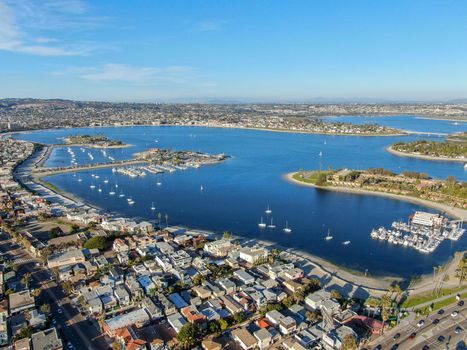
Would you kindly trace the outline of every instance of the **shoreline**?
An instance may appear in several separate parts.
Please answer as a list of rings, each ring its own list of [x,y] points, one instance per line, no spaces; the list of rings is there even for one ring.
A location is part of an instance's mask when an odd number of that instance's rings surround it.
[[[391,199],[404,201],[438,210],[444,212],[449,215],[460,220],[467,221],[467,210],[460,208],[451,207],[445,204],[430,201],[423,199],[396,194],[374,191],[357,188],[351,188],[331,186],[317,186],[313,184],[300,181],[293,178],[293,176],[298,172],[292,172],[282,175],[284,179],[292,184],[324,190],[361,195],[370,195],[391,198]]]
[[[200,125],[182,124],[168,125],[139,124],[137,125],[113,125],[91,126],[85,126],[75,127],[72,129],[109,128],[136,127],[184,127],[207,128],[232,129],[243,130],[269,131],[270,132],[306,134],[330,136],[353,136],[376,137],[385,137],[406,136],[410,135],[404,130],[399,130],[399,133],[384,134],[354,133],[343,133],[323,132],[319,132],[303,130],[281,129],[276,129],[235,126]],[[54,131],[62,129],[69,129],[65,127],[59,127],[53,128],[18,131],[10,131],[2,133],[0,137],[11,136],[23,134],[29,134],[41,131]],[[72,146],[72,144],[55,144],[58,146]],[[133,145],[129,144],[127,147],[131,147]],[[94,147],[97,148],[105,148],[103,147]]]
[[[128,148],[134,146],[130,144],[114,145],[106,146],[100,145],[88,144],[82,143],[84,144],[78,143],[65,143],[61,144],[54,144],[54,146],[59,147],[82,147],[100,149],[115,149]]]
[[[423,155],[409,153],[398,151],[393,149],[391,144],[391,146],[386,147],[386,151],[394,155],[402,157],[407,157],[420,159],[424,160],[435,161],[453,162],[466,163],[467,165],[467,159],[447,158],[439,157],[435,156]]]

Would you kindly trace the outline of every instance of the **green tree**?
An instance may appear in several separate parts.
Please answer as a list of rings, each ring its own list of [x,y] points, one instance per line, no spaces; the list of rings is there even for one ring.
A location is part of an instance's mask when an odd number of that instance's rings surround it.
[[[356,350],[358,349],[358,345],[357,340],[354,335],[350,334],[347,334],[344,338],[342,343],[341,350]]]
[[[71,293],[72,293],[74,287],[72,282],[69,280],[67,280],[62,283],[62,286],[66,293],[70,294]]]
[[[21,280],[22,284],[28,289],[29,287],[30,281],[31,283],[31,277],[32,279],[31,273],[28,272],[24,274]]]
[[[220,319],[219,322],[220,327],[221,331],[223,331],[227,330],[228,326],[229,326],[227,321],[223,319]]]
[[[340,292],[334,289],[330,291],[331,298],[333,298],[337,300],[341,300],[342,298],[342,296]]]
[[[31,326],[27,326],[27,327],[20,329],[22,330],[18,333],[17,337],[18,341],[19,339],[30,338],[33,333],[33,328]]]
[[[218,322],[216,321],[210,321],[209,324],[208,328],[210,333],[213,334],[219,334],[221,328]]]
[[[239,323],[243,322],[246,318],[245,314],[243,313],[245,312],[239,312],[233,315],[233,320],[234,318],[235,323]]]
[[[101,236],[94,236],[86,241],[84,245],[84,248],[89,249],[96,249],[103,250],[107,248],[107,245],[108,243],[106,238]]]
[[[200,327],[196,325],[191,323],[186,323],[180,330],[177,336],[177,339],[180,343],[183,348],[191,348],[196,343],[199,336],[201,332]]]
[[[319,313],[315,311],[307,311],[305,315],[308,321],[313,322],[315,322],[319,320]]]
[[[122,344],[118,341],[114,341],[112,344],[112,350],[121,350],[123,349]]]
[[[45,303],[41,305],[40,309],[42,313],[46,314],[46,315],[50,313],[51,309],[50,305],[46,303]]]
[[[51,229],[48,234],[49,238],[52,239],[58,237],[63,234],[63,232],[60,227],[56,226]]]
[[[293,296],[288,296],[282,300],[282,304],[287,308],[290,308],[295,302],[295,300]]]

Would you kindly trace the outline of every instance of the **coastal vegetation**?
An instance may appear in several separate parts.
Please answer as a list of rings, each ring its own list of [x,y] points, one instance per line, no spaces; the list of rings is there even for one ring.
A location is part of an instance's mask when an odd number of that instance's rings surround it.
[[[400,142],[392,145],[391,149],[395,151],[412,155],[418,155],[441,158],[452,159],[467,159],[467,136],[465,136],[465,141],[454,141],[456,142],[449,141],[441,142],[420,140],[409,142]]]
[[[319,171],[301,171],[293,174],[292,179],[296,181],[313,185],[319,187],[329,187],[370,191],[375,192],[407,196],[444,204],[449,206],[463,209],[467,209],[467,183],[463,181],[457,181],[454,177],[450,176],[445,180],[431,179],[427,174],[409,171],[404,172],[397,174],[389,170],[381,168],[371,168],[367,170],[353,170],[347,169]]]
[[[110,139],[104,135],[72,135],[65,138],[65,143],[71,145],[71,144],[78,145],[84,145],[94,147],[110,148],[111,147],[124,147],[126,146],[122,141]]]
[[[454,142],[467,142],[467,130],[466,132],[462,132],[453,134],[448,136],[446,139],[447,141]]]

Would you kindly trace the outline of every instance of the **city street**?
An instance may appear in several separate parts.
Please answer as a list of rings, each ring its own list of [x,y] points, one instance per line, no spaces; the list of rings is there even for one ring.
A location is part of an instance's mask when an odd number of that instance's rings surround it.
[[[410,321],[404,320],[396,327],[370,342],[366,347],[368,349],[380,349],[384,350],[389,349],[422,349],[426,346],[430,347],[424,349],[466,349],[465,345],[467,322],[467,306],[458,307],[457,302],[443,309],[443,311],[437,311],[426,317],[410,319]],[[455,332],[456,327],[461,327],[463,331],[457,334]],[[458,315],[454,317],[450,314],[455,311],[458,311]],[[425,323],[419,327],[418,324],[421,319]],[[445,337],[443,341],[437,340],[441,336]],[[416,332],[415,336],[411,335]]]
[[[48,270],[37,265],[37,260],[35,259],[17,244],[11,241],[6,234],[0,234],[0,252],[5,258],[11,261],[25,261],[25,263],[19,264],[18,272],[23,273],[27,272],[31,273],[32,279],[30,285],[31,289],[42,287],[44,292],[35,300],[37,308],[44,303],[48,303],[51,307],[51,315],[50,313],[51,326],[56,327],[63,341],[64,349],[109,349],[109,339],[104,335],[102,335],[95,322],[91,323],[74,307],[71,301],[66,295],[59,285],[52,279],[52,275]]]

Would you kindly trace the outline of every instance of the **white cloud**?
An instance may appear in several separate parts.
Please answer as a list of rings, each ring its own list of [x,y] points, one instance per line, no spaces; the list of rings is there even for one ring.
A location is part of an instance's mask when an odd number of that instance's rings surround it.
[[[53,72],[54,75],[63,75],[67,73],[76,74],[85,80],[97,82],[124,82],[136,85],[154,85],[161,82],[182,83],[188,82],[196,77],[190,67],[182,66],[152,67],[142,67],[123,64],[109,63],[99,67],[82,67],[78,68],[74,67],[69,68],[66,72]]]
[[[91,29],[104,20],[86,15],[88,9],[85,3],[79,0],[50,0],[38,1],[24,0],[20,1],[6,0],[0,0],[0,50],[42,56],[75,56],[84,55],[96,49],[97,45],[88,42],[80,41],[64,43],[53,37],[40,35],[44,32],[53,32],[58,35],[65,30],[81,30]]]

